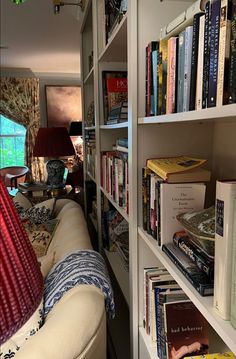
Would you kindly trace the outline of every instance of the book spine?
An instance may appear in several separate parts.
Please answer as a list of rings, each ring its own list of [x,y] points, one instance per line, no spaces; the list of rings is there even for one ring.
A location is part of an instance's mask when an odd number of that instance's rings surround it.
[[[156,183],[156,217],[157,223],[156,221],[157,227],[157,240],[159,247],[161,244],[161,222],[160,205],[160,184],[164,181],[160,178],[159,177]]]
[[[235,39],[231,41],[230,42],[230,55],[229,74],[229,101],[228,99],[229,104],[236,103],[236,39]]]
[[[202,108],[206,108],[207,107],[208,87],[208,81],[209,67],[210,47],[210,43],[211,23],[211,3],[209,0],[206,4],[205,9],[205,17],[204,34],[204,38],[203,43],[204,41],[203,60],[203,68],[202,89]]]
[[[204,50],[204,33],[205,19],[205,15],[204,15],[200,18],[199,29],[199,34],[198,53],[197,72],[196,91],[196,103],[195,107],[197,111],[198,110],[202,109],[202,98],[203,78],[203,70]]]
[[[220,22],[220,8],[221,0],[213,0],[212,4],[211,15],[211,23],[210,42],[210,46],[209,69],[208,95],[207,102],[207,107],[212,107],[216,106],[217,87],[218,65],[219,38]]]
[[[177,104],[177,112],[183,112],[183,94],[184,88],[183,90],[184,76],[184,55],[185,49],[184,51],[185,45],[185,31],[184,31],[179,34],[179,39],[178,58],[178,85]]]
[[[232,259],[233,237],[233,223],[234,219],[233,214],[233,206],[236,195],[236,182],[232,183],[228,182],[217,181],[216,186],[216,214],[215,245],[215,267],[214,290],[214,306],[221,317],[225,320],[230,320],[230,302],[231,294],[232,272]]]
[[[150,234],[151,234],[150,216],[150,188],[151,174],[149,173],[147,173],[147,183],[146,181],[147,189],[146,193],[147,197],[147,233]]]
[[[228,75],[229,67],[228,69],[229,64],[230,46],[230,41],[231,23],[229,13],[230,15],[230,0],[221,0],[220,19],[220,27],[219,44],[218,67],[217,91],[216,105],[219,106],[223,105],[224,99],[224,91],[228,92],[225,86],[228,82],[226,78]]]
[[[145,94],[145,115],[148,116],[148,101],[149,103],[148,96],[148,90],[149,92],[148,85],[148,73],[149,69],[148,60],[148,54],[149,50],[148,46],[146,46],[145,59],[146,66],[146,70],[145,75],[146,75],[145,82],[145,91],[146,89]]]
[[[148,171],[147,167],[143,167],[145,168],[142,168],[142,203],[143,221],[143,228],[146,232],[147,228],[147,174],[149,170]]]
[[[161,43],[160,41],[159,48],[159,53],[158,70],[158,115],[162,114],[161,113],[162,105],[162,87],[163,81],[162,64],[162,52]]]
[[[230,320],[232,325],[236,330],[236,220],[234,220],[233,227],[233,241],[232,260],[232,282],[231,289],[232,287],[231,294],[231,307]],[[236,199],[234,199],[234,201],[233,218],[236,219]]]
[[[177,37],[173,37],[168,40],[168,51],[167,72],[167,86],[166,107],[166,113],[168,114],[177,112],[176,111],[176,83],[177,75],[176,77],[177,65],[177,49],[178,39]]]
[[[192,47],[193,27],[192,26],[188,26],[185,30],[185,38],[184,59],[184,72],[183,93],[183,111],[189,111],[190,90],[191,69],[191,65]]]
[[[191,67],[191,72],[190,89],[189,110],[195,110],[196,96],[196,88],[197,68],[198,51],[199,33],[199,24],[200,18],[202,15],[201,13],[194,15],[193,26],[193,33],[192,46]]]
[[[228,103],[236,103],[236,0],[232,0],[231,17],[231,27],[230,46],[229,67],[228,91]]]
[[[166,101],[167,83],[167,65],[168,51],[167,47],[168,45],[168,41],[166,40],[161,40],[160,43],[161,43],[162,53],[162,95],[161,110],[161,114],[166,114]]]
[[[213,293],[213,289],[211,285],[204,285],[204,286],[200,283],[198,281],[191,273],[187,271],[177,259],[171,252],[165,244],[164,246],[163,244],[162,249],[182,273],[199,293],[201,296],[205,296],[212,295]]]
[[[155,104],[154,85],[154,76],[153,59],[153,52],[155,57],[155,53],[157,53],[158,43],[157,41],[152,41],[150,44],[150,82],[150,116],[155,115]]]
[[[156,50],[152,52],[152,64],[153,82],[153,107],[152,112],[153,110],[153,115],[157,115],[158,112],[157,111],[158,105],[157,107],[158,93],[158,85],[157,87],[158,81],[157,71],[158,55],[158,50]]]
[[[173,240],[174,244],[193,261],[193,262],[197,264],[198,268],[204,272],[208,276],[211,281],[213,281],[214,277],[214,260],[207,257],[207,255],[200,249],[193,244],[189,238],[184,232],[176,232],[174,235]]]
[[[154,239],[156,239],[156,204],[155,187],[156,177],[153,172],[151,175],[150,190],[150,220],[151,234]]]

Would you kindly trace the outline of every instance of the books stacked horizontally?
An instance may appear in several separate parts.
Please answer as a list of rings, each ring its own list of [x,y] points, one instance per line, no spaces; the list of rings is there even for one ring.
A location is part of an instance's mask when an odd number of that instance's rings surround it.
[[[183,13],[161,30],[161,41],[151,41],[146,48],[146,116],[158,115],[207,108],[236,102],[236,70],[235,66],[236,56],[236,41],[234,29],[235,25],[236,7],[235,1],[227,0],[197,0]]]
[[[122,152],[128,153],[128,138],[119,138],[116,140],[116,144],[113,146],[113,150],[119,151]]]
[[[196,354],[204,354],[208,353],[209,344],[208,335],[208,323],[204,317],[189,299],[165,268],[161,267],[152,267],[150,268],[144,268],[144,281],[143,304],[143,325],[147,334],[150,336],[153,347],[157,347],[157,354],[160,359],[169,359],[177,357],[178,352],[180,358]]]
[[[161,246],[165,243],[171,242],[175,232],[182,229],[176,218],[179,213],[188,212],[196,210],[200,210],[204,208],[205,192],[205,182],[210,181],[210,171],[200,168],[207,160],[194,158],[186,156],[175,157],[148,159],[146,167],[143,168],[142,183],[143,197],[143,229],[147,231],[153,238],[157,239],[157,243]]]

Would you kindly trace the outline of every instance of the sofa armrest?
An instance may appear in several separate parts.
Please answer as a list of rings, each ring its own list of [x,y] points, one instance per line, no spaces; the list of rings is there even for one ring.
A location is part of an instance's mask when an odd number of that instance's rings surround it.
[[[59,359],[106,359],[106,320],[104,304],[104,297],[101,291],[96,287],[89,285],[79,285],[68,291],[54,307],[48,315],[43,327],[23,345],[19,352],[15,356],[16,359],[50,359],[54,358]]]

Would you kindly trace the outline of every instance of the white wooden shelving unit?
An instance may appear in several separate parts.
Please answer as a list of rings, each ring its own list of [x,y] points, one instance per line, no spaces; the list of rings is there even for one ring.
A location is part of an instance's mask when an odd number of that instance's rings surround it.
[[[145,117],[145,48],[150,41],[158,39],[161,28],[171,21],[194,1],[188,0],[128,0],[128,12],[114,30],[106,46],[103,40],[104,35],[102,26],[105,20],[101,16],[101,12],[103,0],[88,0],[83,16],[81,29],[82,47],[83,111],[85,117],[90,102],[94,99],[95,109],[96,159],[96,176],[94,180],[97,189],[98,227],[99,238],[101,238],[101,196],[104,195],[129,223],[129,231],[130,261],[129,273],[125,272],[116,254],[104,251],[129,306],[130,318],[131,359],[152,359],[157,358],[156,349],[151,346],[150,340],[142,327],[143,315],[143,269],[148,266],[164,265],[205,317],[211,326],[210,352],[230,350],[236,354],[236,332],[228,321],[224,321],[215,313],[212,303],[212,297],[201,297],[163,252],[158,248],[155,240],[145,233],[142,228],[142,169],[145,165],[148,158],[186,154],[207,159],[208,168],[212,171],[212,181],[206,200],[206,205],[213,203],[214,197],[215,179],[220,178],[236,178],[236,104],[196,111],[151,117]],[[116,139],[121,136],[128,136],[129,142],[129,215],[115,203],[112,199],[101,187],[100,152],[106,150],[111,150]],[[101,71],[106,70],[125,70],[128,69],[128,111],[129,117],[127,123],[108,126],[104,124],[102,101],[102,94]],[[94,63],[92,69],[88,70],[88,56],[93,49]]]

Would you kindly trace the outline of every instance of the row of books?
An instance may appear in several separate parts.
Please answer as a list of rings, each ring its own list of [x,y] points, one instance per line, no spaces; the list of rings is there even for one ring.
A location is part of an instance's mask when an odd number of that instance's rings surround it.
[[[105,2],[105,23],[106,43],[113,32],[116,26],[118,25],[122,18],[125,13],[127,12],[128,2],[127,0],[114,0],[112,1],[108,0],[104,0]]]
[[[157,356],[161,359],[181,358],[195,355],[197,354],[201,355],[209,353],[209,344],[208,331],[209,325],[205,318],[190,300],[166,269],[162,267],[151,267],[149,268],[144,268],[144,284],[143,307],[143,323],[146,333],[150,336],[152,344],[157,350]],[[198,342],[198,347],[192,344]]]
[[[146,48],[146,116],[158,115],[212,107],[236,102],[236,70],[235,65],[236,59],[235,55],[236,41],[234,30],[236,15],[236,0],[208,0],[205,6],[205,12],[201,11],[200,5],[194,7],[200,11],[194,15],[192,25],[188,26],[176,36],[150,42]],[[199,0],[195,3],[201,4]]]
[[[202,169],[200,166],[206,161],[186,156],[154,159],[147,160],[147,166],[142,169],[142,197],[143,219],[143,229],[155,238],[160,246],[170,241],[176,231],[180,230],[181,226],[176,220],[176,215],[182,212],[185,212],[204,209],[205,193],[206,186],[203,182],[209,181],[210,177],[210,171]]]
[[[107,151],[101,153],[101,185],[104,190],[108,193],[119,206],[125,209],[128,214],[128,154],[123,152],[117,151]]]

